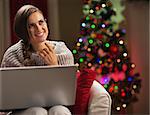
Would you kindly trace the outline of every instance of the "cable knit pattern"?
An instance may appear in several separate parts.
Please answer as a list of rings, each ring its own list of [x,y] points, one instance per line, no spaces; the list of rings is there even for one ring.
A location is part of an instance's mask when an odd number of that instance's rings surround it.
[[[21,39],[19,42],[7,49],[7,50],[4,55],[2,60],[1,67],[19,67],[24,66],[23,61],[24,63],[23,48],[24,44]],[[53,45],[54,46],[54,50],[57,56],[59,66],[60,65],[67,65],[74,64],[74,60],[73,56],[71,52],[66,46],[64,42],[56,41],[46,41],[49,43]],[[46,65],[43,59],[35,52],[34,51],[31,55],[31,59],[35,60],[37,66],[38,65]]]

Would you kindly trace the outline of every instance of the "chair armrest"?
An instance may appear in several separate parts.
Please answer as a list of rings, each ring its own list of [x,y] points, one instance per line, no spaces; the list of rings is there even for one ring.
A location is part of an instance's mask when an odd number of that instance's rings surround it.
[[[112,101],[110,96],[109,94],[101,84],[96,81],[94,81],[90,90],[90,97],[88,105],[88,115],[110,115],[111,113],[111,105]]]

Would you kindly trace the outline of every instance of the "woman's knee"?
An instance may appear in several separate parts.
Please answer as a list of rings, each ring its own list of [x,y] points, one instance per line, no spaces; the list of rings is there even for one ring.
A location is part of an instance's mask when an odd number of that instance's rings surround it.
[[[66,107],[61,105],[56,105],[58,106],[53,106],[53,107],[49,109],[49,115],[71,115],[71,114],[70,110]]]
[[[41,107],[33,107],[29,108],[20,112],[13,114],[14,115],[48,115],[47,110]]]

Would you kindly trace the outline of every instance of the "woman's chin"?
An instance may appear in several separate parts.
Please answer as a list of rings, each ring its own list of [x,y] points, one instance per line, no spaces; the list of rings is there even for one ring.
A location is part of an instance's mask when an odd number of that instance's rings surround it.
[[[38,42],[41,43],[46,41],[46,39],[39,39]]]

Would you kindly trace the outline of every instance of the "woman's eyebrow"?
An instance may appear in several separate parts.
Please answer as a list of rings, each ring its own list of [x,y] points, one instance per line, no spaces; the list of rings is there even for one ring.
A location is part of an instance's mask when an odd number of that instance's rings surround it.
[[[36,22],[29,22],[29,25],[34,24],[35,24],[41,21],[46,21],[44,19],[40,19]]]

